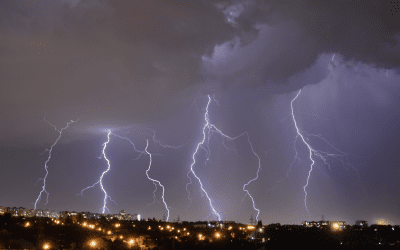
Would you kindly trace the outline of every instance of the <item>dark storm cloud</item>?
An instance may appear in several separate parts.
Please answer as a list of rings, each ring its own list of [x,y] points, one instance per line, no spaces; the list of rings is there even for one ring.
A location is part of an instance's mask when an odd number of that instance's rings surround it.
[[[42,117],[45,112],[59,127],[66,123],[66,117],[78,118],[84,110],[93,110],[119,106],[113,114],[99,113],[98,119],[108,117],[108,122],[103,119],[104,125],[111,124],[125,125],[134,122],[154,121],[167,118],[200,93],[210,93],[222,86],[238,85],[253,86],[260,84],[271,86],[269,94],[295,90],[304,85],[316,83],[327,74],[317,63],[318,56],[324,53],[338,53],[347,58],[387,67],[398,67],[398,46],[395,37],[399,30],[389,15],[384,14],[388,6],[371,1],[346,1],[340,2],[304,1],[190,1],[186,4],[170,1],[159,1],[83,0],[72,6],[66,1],[24,1],[2,2],[0,10],[2,18],[2,26],[0,42],[2,47],[1,72],[4,82],[16,83],[18,87],[5,89],[2,93],[4,118],[19,113],[19,118],[6,121],[14,130],[30,131],[43,126]],[[225,44],[232,51],[220,54],[220,66],[212,65],[207,73],[203,68],[203,55],[210,58],[215,56],[214,46]],[[22,129],[20,124],[27,124],[29,120],[31,127]],[[296,84],[291,84],[295,78]]]
[[[365,1],[296,1],[286,0],[280,1],[258,0],[254,1],[214,1],[220,3],[221,9],[226,11],[235,10],[229,7],[236,5],[242,6],[242,12],[236,19],[236,26],[250,28],[257,24],[267,24],[269,31],[265,32],[260,28],[256,39],[268,44],[255,46],[250,50],[258,55],[248,58],[246,72],[252,71],[261,75],[255,84],[286,84],[288,78],[305,70],[312,66],[320,54],[330,54],[337,53],[342,55],[347,60],[353,60],[390,69],[400,67],[399,37],[400,27],[397,21],[397,17],[390,12],[391,7],[390,2],[369,0]],[[317,83],[320,79],[309,83]],[[241,70],[238,74],[244,74]],[[248,81],[252,82],[248,76]]]
[[[237,29],[226,23],[223,15],[208,4],[198,3],[198,10],[168,6],[154,5],[155,1],[81,1],[72,8],[70,4],[60,1],[44,1],[36,2],[16,1],[3,4],[2,12],[2,35],[0,39],[2,49],[1,72],[4,82],[14,82],[19,87],[13,88],[8,87],[2,93],[2,111],[6,120],[2,134],[8,126],[8,136],[24,137],[28,134],[38,133],[37,128],[43,126],[42,118],[45,112],[56,125],[63,126],[66,121],[66,117],[76,119],[85,110],[95,110],[118,106],[113,115],[98,112],[100,118],[105,116],[115,124],[122,125],[128,123],[158,120],[169,116],[180,106],[192,100],[197,91],[189,86],[197,86],[202,83],[201,56],[210,52],[214,45],[232,39]],[[8,119],[18,113],[18,118]],[[9,132],[11,127],[15,134]]]

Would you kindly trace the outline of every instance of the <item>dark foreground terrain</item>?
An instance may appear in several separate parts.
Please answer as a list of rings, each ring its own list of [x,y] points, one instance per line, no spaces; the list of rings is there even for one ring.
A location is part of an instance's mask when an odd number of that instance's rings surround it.
[[[354,226],[341,230],[334,230],[330,228],[309,228],[301,226],[289,226],[273,225],[265,226],[259,225],[250,231],[244,224],[233,224],[227,228],[195,227],[194,223],[183,222],[179,223],[170,223],[153,220],[137,221],[131,221],[107,220],[103,217],[97,220],[93,219],[85,219],[81,217],[58,219],[33,217],[27,218],[15,216],[7,213],[0,216],[0,249],[148,249],[277,249],[400,249],[400,228],[396,226],[383,226],[373,225],[369,227],[360,227]]]

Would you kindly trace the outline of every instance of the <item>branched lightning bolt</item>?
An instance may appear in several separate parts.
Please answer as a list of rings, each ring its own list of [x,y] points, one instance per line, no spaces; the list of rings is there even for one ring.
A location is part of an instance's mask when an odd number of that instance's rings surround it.
[[[328,166],[329,170],[331,170],[330,165],[327,161],[327,157],[332,157],[341,161],[343,166],[348,165],[352,167],[357,173],[358,178],[361,184],[361,182],[358,174],[358,170],[344,160],[343,159],[347,154],[341,151],[328,142],[320,135],[310,134],[305,133],[307,132],[302,131],[298,128],[293,109],[293,102],[297,99],[301,92],[301,88],[291,102],[291,113],[295,128],[297,134],[295,138],[294,146],[296,154],[294,160],[290,166],[289,172],[293,164],[297,159],[300,160],[298,153],[295,146],[298,138],[300,137],[302,142],[306,145],[309,151],[309,157],[311,161],[310,169],[308,173],[306,184],[303,188],[305,195],[304,201],[305,207],[309,216],[310,216],[309,211],[307,205],[307,193],[306,189],[309,183],[309,181],[315,162],[313,158],[313,155],[321,159],[324,163],[324,164]],[[314,149],[308,142],[310,136],[318,138],[322,140],[332,148],[340,153],[338,154],[328,153],[323,151]],[[289,173],[287,173],[284,179],[286,179]],[[279,182],[283,180],[282,178]]]
[[[250,194],[246,187],[247,186],[252,182],[258,179],[259,172],[261,168],[261,164],[259,156],[254,151],[252,143],[250,141],[249,136],[247,132],[245,132],[247,135],[248,141],[251,147],[251,149],[254,155],[257,157],[258,161],[258,167],[256,177],[250,180],[248,183],[244,184],[243,189],[251,199],[252,200],[253,208],[254,210],[258,210],[257,211],[256,221],[258,221],[258,217],[260,212],[260,210],[255,207],[255,202],[253,198]]]
[[[102,212],[104,214],[106,209],[110,212],[106,205],[107,203],[107,198],[114,202],[111,198],[107,193],[103,185],[102,180],[104,176],[110,169],[110,163],[105,154],[105,150],[110,140],[110,137],[111,131],[109,130],[108,129],[107,140],[103,145],[102,155],[107,162],[108,168],[104,171],[100,177],[99,181],[98,181],[94,184],[83,189],[79,195],[83,195],[83,191],[87,190],[85,189],[93,188],[95,185],[100,184],[100,186],[104,194],[104,196]],[[101,159],[101,155],[99,158]]]
[[[43,184],[42,189],[39,194],[34,205],[34,209],[36,210],[37,205],[41,198],[42,193],[45,192],[47,195],[47,197],[45,205],[47,205],[48,201],[49,194],[46,189],[46,179],[48,175],[48,168],[47,164],[51,158],[51,153],[53,148],[57,143],[60,138],[61,138],[62,132],[65,129],[74,121],[72,119],[71,121],[67,123],[66,127],[62,128],[61,130],[57,130],[56,126],[47,121],[46,118],[44,120],[50,124],[52,126],[56,129],[55,130],[59,132],[59,136],[52,146],[51,146],[50,150],[46,150],[49,151],[49,155],[47,160],[45,163],[45,167],[46,173],[44,178],[43,179],[41,178],[38,180],[43,180]],[[78,118],[77,122],[79,120]]]
[[[156,188],[157,188],[157,183],[161,188],[162,186],[162,200],[168,213],[166,221],[170,220],[169,219],[169,216],[170,212],[168,208],[166,201],[165,203],[164,194],[165,190],[164,186],[160,183],[160,181],[150,178],[148,174],[148,170],[149,172],[151,167],[152,161],[152,154],[147,151],[148,145],[148,140],[146,140],[146,145],[145,152],[149,155],[150,159],[149,166],[147,170],[146,171],[147,178],[152,181]],[[155,190],[153,194],[155,195]]]
[[[146,174],[149,180],[153,181],[154,184],[156,188],[155,189],[153,193],[154,201],[156,200],[155,195],[155,193],[157,189],[157,184],[163,188],[163,193],[162,198],[165,206],[168,211],[168,219],[169,217],[169,212],[167,204],[165,203],[164,196],[164,187],[159,181],[152,179],[148,176],[148,171],[150,170],[151,162],[151,157],[152,155],[147,151],[148,143],[147,141],[147,143],[146,150],[142,151],[138,150],[135,145],[129,138],[118,135],[113,133],[109,130],[108,131],[108,141],[104,143],[103,152],[102,154],[107,161],[108,163],[108,169],[102,173],[102,174],[99,180],[94,184],[83,189],[79,195],[83,195],[83,192],[87,189],[92,188],[99,183],[105,195],[104,201],[103,204],[103,212],[104,214],[106,208],[109,212],[109,210],[106,205],[106,203],[107,197],[114,202],[105,190],[102,184],[102,179],[105,173],[109,171],[110,170],[110,166],[109,161],[106,157],[105,153],[105,149],[110,139],[110,135],[113,135],[121,139],[128,140],[133,147],[136,152],[140,153],[138,157],[133,160],[135,160],[139,159],[141,155],[145,154],[145,153],[149,155],[150,157],[150,163],[149,168],[146,172]],[[176,148],[183,147],[181,146],[175,147],[173,146],[165,145],[155,139],[155,131],[152,132],[154,132],[153,141],[157,142],[160,145],[164,147]],[[101,159],[101,155],[99,158]],[[154,154],[157,155],[159,154]]]
[[[120,136],[115,134],[111,134],[122,139],[128,140],[133,146],[135,151],[139,153],[140,153],[138,157],[135,159],[133,160],[135,160],[139,159],[141,155],[146,153],[145,151],[141,151],[137,150],[135,144],[129,139],[125,137]],[[153,196],[154,202],[152,204],[148,204],[150,205],[154,204],[156,200],[156,194],[155,194],[157,190],[157,185],[155,189],[153,192]],[[155,140],[155,130],[154,132],[153,130],[154,134],[153,140]],[[168,145],[165,147],[169,147]],[[160,144],[160,145],[164,146],[161,144]],[[159,154],[154,154],[157,155]],[[157,140],[156,142],[158,142]]]
[[[192,156],[193,161],[190,167],[191,169],[187,175],[190,181],[190,182],[186,184],[186,189],[188,193],[188,198],[190,201],[188,208],[190,205],[192,200],[190,198],[190,193],[188,189],[188,185],[192,184],[192,180],[189,175],[191,172],[198,181],[199,181],[201,189],[206,196],[209,202],[211,208],[214,214],[218,216],[219,221],[221,220],[221,216],[217,213],[212,204],[212,201],[208,194],[203,187],[203,185],[200,179],[196,174],[193,169],[195,162],[195,156],[201,147],[206,153],[206,158],[207,156],[206,162],[210,160],[210,156],[209,143],[212,133],[218,133],[224,139],[234,140],[246,134],[253,153],[258,159],[259,163],[257,174],[255,178],[251,180],[243,186],[243,189],[251,199],[253,204],[253,208],[257,211],[257,218],[259,214],[259,209],[255,208],[255,203],[253,198],[249,192],[246,188],[251,182],[255,181],[258,177],[259,170],[261,169],[260,160],[259,156],[255,152],[249,138],[248,132],[245,132],[240,135],[236,137],[230,137],[224,133],[213,124],[210,123],[209,118],[209,105],[211,101],[210,95],[208,95],[208,102],[206,108],[205,117],[205,123],[202,130],[203,134],[202,140],[198,143],[195,151]],[[225,148],[229,150],[234,150],[229,148],[222,142]],[[213,98],[219,107],[218,101],[217,103],[214,95]],[[204,145],[206,141],[206,148]]]

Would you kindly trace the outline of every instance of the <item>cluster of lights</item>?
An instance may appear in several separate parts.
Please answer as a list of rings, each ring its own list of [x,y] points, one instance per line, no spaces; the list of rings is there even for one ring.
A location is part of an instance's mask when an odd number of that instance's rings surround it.
[[[201,234],[198,235],[199,240],[205,240],[205,236],[204,236]]]

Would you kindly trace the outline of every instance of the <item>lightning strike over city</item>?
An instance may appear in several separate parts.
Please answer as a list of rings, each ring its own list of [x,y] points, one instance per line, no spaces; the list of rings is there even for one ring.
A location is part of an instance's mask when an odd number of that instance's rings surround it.
[[[322,160],[325,165],[327,165],[329,170],[331,170],[331,166],[328,162],[328,157],[334,158],[340,161],[343,165],[343,166],[347,165],[352,167],[357,173],[358,179],[359,180],[358,172],[356,168],[355,168],[344,159],[348,154],[345,153],[339,150],[331,144],[324,139],[321,135],[309,134],[299,128],[295,118],[293,104],[299,96],[301,92],[301,88],[297,93],[295,97],[291,101],[291,114],[296,131],[296,135],[294,143],[295,155],[294,160],[291,165],[289,171],[291,170],[292,165],[296,160],[300,160],[296,147],[297,140],[300,136],[302,142],[305,144],[308,149],[309,153],[309,158],[311,162],[306,181],[306,183],[303,187],[304,193],[305,194],[304,199],[304,204],[309,217],[311,215],[307,206],[307,193],[306,188],[308,187],[312,171],[315,164],[314,156]],[[314,148],[306,141],[310,141],[310,136],[315,137],[323,141],[327,144],[337,152],[339,152],[338,154],[330,153],[320,150]]]
[[[315,240],[287,235],[295,226],[309,230],[327,230],[335,236],[330,247],[319,245],[319,249],[357,248],[353,235],[369,234],[360,242],[397,247],[396,225],[400,223],[400,132],[400,45],[399,10],[398,3],[372,0],[354,1],[256,1],[252,0],[179,2],[156,0],[140,1],[118,0],[16,0],[0,2],[0,164],[0,249],[54,249],[75,248],[134,249],[143,246],[149,249],[216,249],[219,243],[222,249],[264,249],[291,249]],[[394,226],[389,240],[373,234],[390,225]],[[81,238],[73,241],[62,235],[77,236],[69,231],[78,225]],[[277,243],[281,230],[291,241],[284,244]],[[53,226],[66,229],[53,230]]]
[[[209,145],[212,133],[218,133],[223,139],[234,140],[246,134],[253,153],[258,159],[258,167],[256,177],[247,182],[243,187],[243,191],[245,191],[247,195],[251,198],[254,210],[256,210],[257,212],[256,220],[260,212],[260,210],[255,207],[255,203],[254,199],[246,188],[251,182],[257,180],[259,172],[261,168],[260,157],[255,153],[248,134],[249,133],[245,132],[238,136],[232,138],[225,134],[213,124],[209,121],[209,106],[212,99],[208,94],[208,101],[205,110],[204,118],[205,122],[202,131],[203,136],[201,141],[197,145],[196,149],[192,156],[193,161],[190,167],[190,170],[187,175],[191,183],[186,184],[186,189],[189,194],[188,198],[191,202],[190,193],[187,189],[188,185],[192,184],[192,180],[189,175],[191,172],[195,178],[199,181],[201,189],[206,196],[213,212],[221,221],[221,216],[214,208],[212,200],[208,194],[205,190],[202,183],[200,179],[196,174],[193,168],[196,162],[196,155],[200,148],[206,152],[207,157],[206,162],[210,160],[210,147]],[[225,145],[222,141],[222,143],[226,149],[231,150]],[[215,100],[215,96],[213,96],[213,99],[217,104],[219,106],[218,102]],[[205,145],[206,139],[207,141],[206,145]]]
[[[109,210],[106,205],[107,205],[107,198],[108,198],[112,201],[113,201],[104,188],[103,183],[102,181],[104,176],[110,169],[110,162],[106,156],[105,151],[106,148],[108,143],[110,142],[110,137],[111,131],[109,130],[107,134],[107,141],[103,143],[103,145],[102,154],[97,158],[101,159],[103,157],[107,162],[107,166],[108,166],[106,170],[102,172],[102,173],[98,181],[94,184],[83,189],[79,195],[81,195],[82,196],[84,191],[90,188],[92,188],[96,185],[99,184],[104,194],[103,205],[102,210],[102,214],[104,214],[106,210],[110,211]]]
[[[158,185],[162,188],[162,200],[164,205],[166,209],[168,214],[167,215],[166,221],[170,220],[169,219],[170,210],[169,209],[164,197],[165,193],[165,188],[161,183],[160,181],[153,179],[149,176],[148,171],[150,171],[152,162],[152,155],[148,150],[147,152],[148,146],[148,140],[146,140],[146,146],[145,151],[149,156],[149,160],[150,160],[148,168],[146,171],[146,175],[148,179],[152,181],[155,187],[153,194],[155,198],[155,192],[157,188],[157,184]]]
[[[59,132],[59,135],[55,142],[52,145],[48,151],[49,153],[48,157],[45,163],[45,167],[46,173],[44,178],[40,180],[43,180],[43,184],[42,189],[39,194],[34,204],[34,208],[36,211],[36,208],[41,199],[41,196],[43,192],[46,193],[46,203],[43,205],[47,205],[48,204],[48,200],[49,194],[47,190],[46,189],[46,180],[49,173],[48,170],[48,165],[47,165],[51,158],[51,155],[53,148],[57,143],[61,137],[62,135],[63,130],[67,129],[69,125],[73,122],[75,122],[71,120],[70,123],[69,121],[65,127],[61,128],[61,130],[57,130],[56,126],[52,124],[48,121],[47,122],[46,117],[44,120],[52,126],[53,126],[56,131]]]

